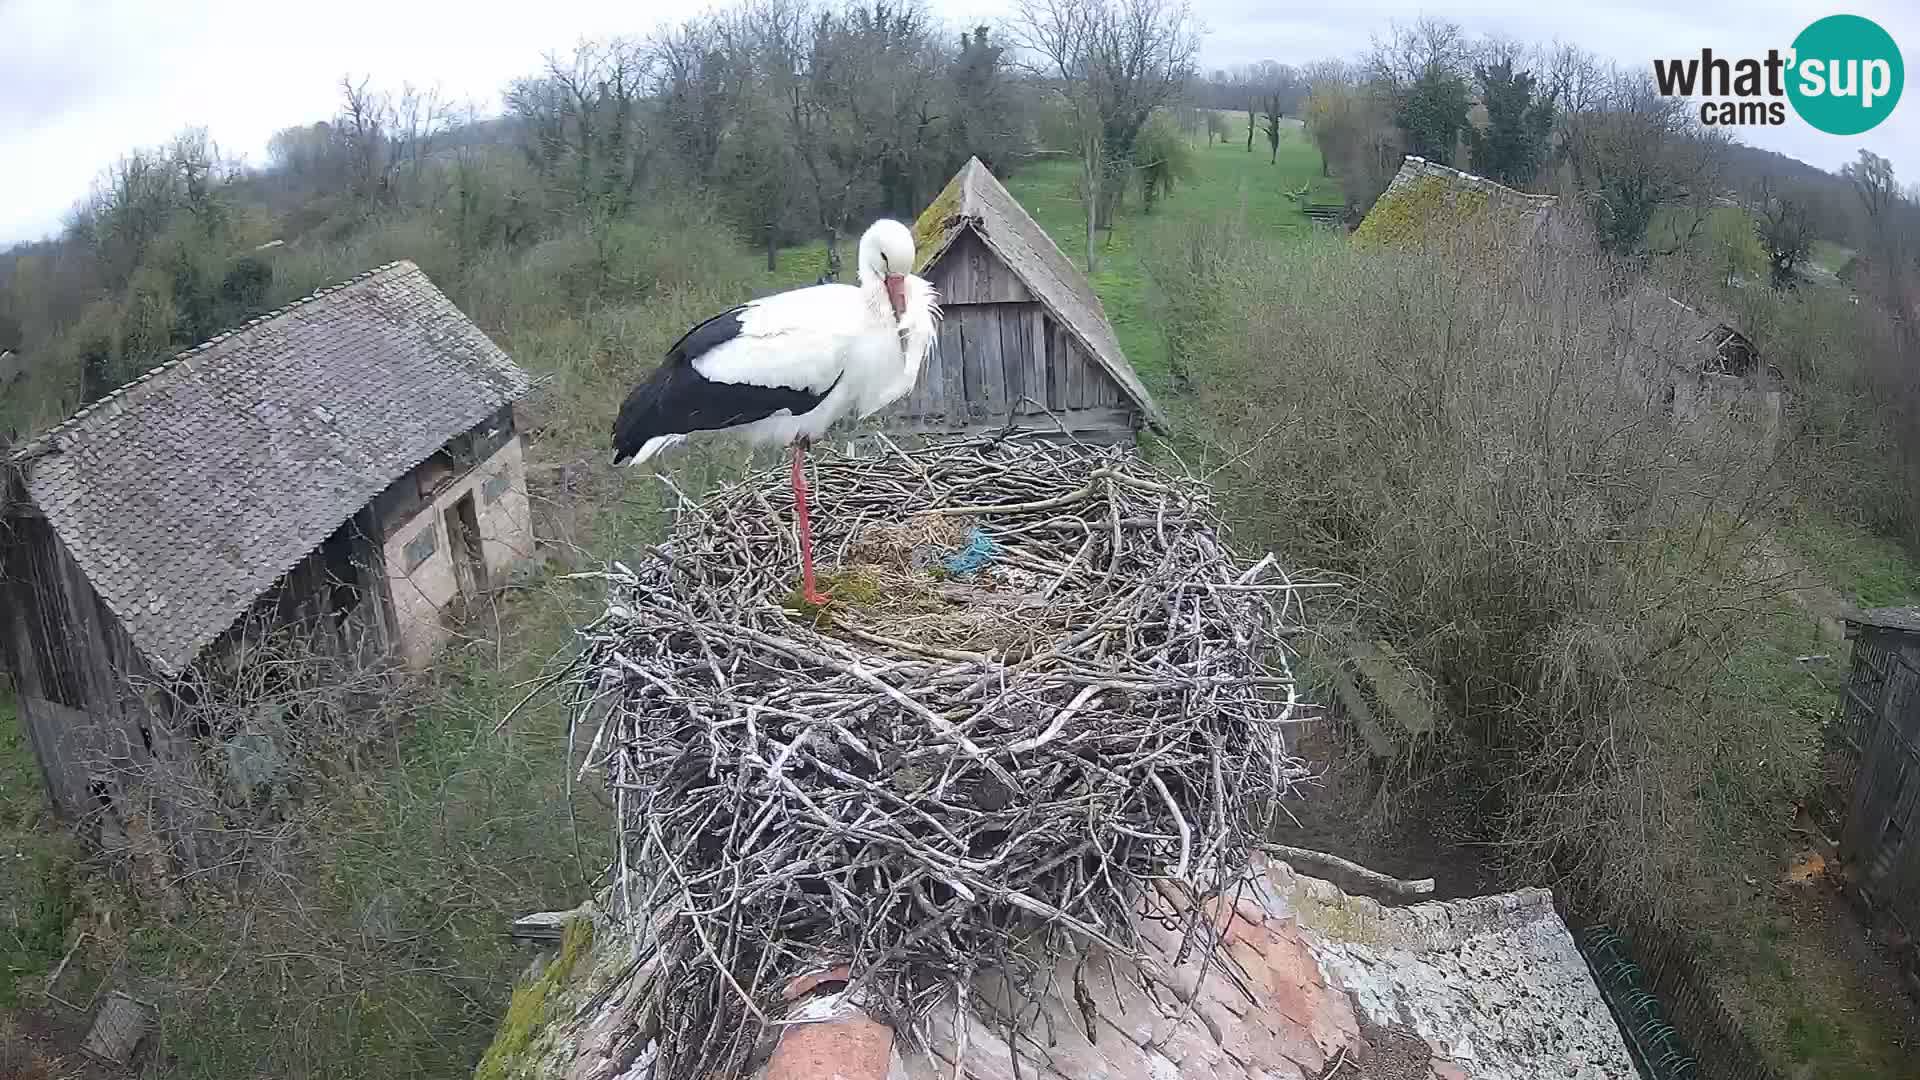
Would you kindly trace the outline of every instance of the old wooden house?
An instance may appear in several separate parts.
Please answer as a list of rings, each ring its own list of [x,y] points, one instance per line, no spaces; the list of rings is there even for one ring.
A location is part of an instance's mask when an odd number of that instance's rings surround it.
[[[1622,385],[1681,422],[1690,424],[1737,417],[1766,441],[1776,440],[1787,395],[1782,378],[1727,315],[1682,302],[1644,279],[1605,279],[1584,261],[1595,255],[1596,241],[1581,215],[1557,196],[1517,191],[1488,179],[1410,155],[1356,230],[1353,242],[1362,249],[1426,247],[1472,267],[1478,276],[1517,275],[1572,330],[1606,337],[1595,344],[1595,354],[1610,352]]]
[[[943,316],[937,345],[912,393],[881,413],[881,422],[890,429],[924,433],[976,431],[1016,424],[1040,430],[1062,430],[1084,441],[1131,441],[1142,428],[1163,429],[1165,418],[1122,353],[1115,334],[1090,283],[978,158],[970,159],[919,217],[914,227],[920,273],[939,290]]]
[[[56,807],[73,816],[113,803],[113,766],[167,758],[216,733],[182,731],[173,714],[184,675],[280,627],[298,630],[333,655],[380,666],[390,658],[420,665],[443,637],[445,608],[484,591],[532,553],[530,510],[512,404],[529,389],[528,377],[411,263],[398,261],[317,293],[174,357],[24,445],[7,459],[0,523],[0,648],[15,679],[20,713]]]
[[[1780,371],[1765,361],[1755,344],[1735,327],[1731,317],[1684,303],[1645,283],[1635,285],[1615,304],[1616,346],[1624,378],[1643,393],[1656,396],[1670,416],[1684,422],[1697,422],[1719,417],[1740,416],[1769,442],[1778,436],[1786,395]]]
[[[1841,767],[1835,770],[1846,809],[1839,847],[1845,877],[1873,909],[1897,925],[1910,942],[1920,930],[1920,817],[1920,660],[1920,606],[1866,610],[1846,619],[1847,634],[1852,640],[1851,670],[1843,691],[1833,749]]]

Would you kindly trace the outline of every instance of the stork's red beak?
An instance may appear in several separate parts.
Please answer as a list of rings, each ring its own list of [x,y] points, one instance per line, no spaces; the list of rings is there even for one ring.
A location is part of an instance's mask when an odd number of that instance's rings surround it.
[[[905,289],[905,276],[900,274],[890,274],[885,277],[885,287],[896,318],[902,317],[906,306]]]

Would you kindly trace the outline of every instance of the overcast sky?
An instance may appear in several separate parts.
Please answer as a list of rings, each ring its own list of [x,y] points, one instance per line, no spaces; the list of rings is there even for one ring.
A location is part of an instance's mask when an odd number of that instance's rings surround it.
[[[319,4],[260,0],[0,0],[0,245],[51,233],[101,168],[131,147],[162,143],[185,126],[205,125],[224,150],[261,164],[267,137],[278,128],[330,116],[342,72],[371,75],[376,85],[431,84],[492,112],[505,81],[534,69],[545,51],[567,49],[582,36],[646,32],[659,22],[708,6],[705,0],[378,0],[332,0]],[[1297,65],[1328,56],[1354,56],[1393,19],[1429,13],[1451,17],[1476,33],[1495,31],[1528,40],[1572,41],[1628,65],[1647,65],[1654,55],[1684,56],[1705,46],[1735,58],[1786,47],[1807,22],[1843,10],[1873,18],[1902,45],[1909,69],[1920,59],[1920,6],[1909,0],[1863,0],[1839,9],[1766,0],[1633,0],[1611,4],[1501,0],[1423,5],[1414,0],[1357,0],[1291,7],[1264,0],[1191,0],[1209,28],[1202,61],[1209,68],[1268,58]],[[1920,181],[1920,91],[1909,87],[1891,118],[1862,137],[1827,136],[1791,117],[1786,128],[1738,128],[1743,140],[1835,169],[1864,145],[1892,159],[1903,182]],[[956,22],[998,17],[1011,9],[1011,0],[925,0],[935,13]]]

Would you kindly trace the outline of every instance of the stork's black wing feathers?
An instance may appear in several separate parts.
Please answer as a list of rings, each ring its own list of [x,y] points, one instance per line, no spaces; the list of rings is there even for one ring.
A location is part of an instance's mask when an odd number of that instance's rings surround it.
[[[613,426],[614,465],[619,465],[636,455],[649,439],[659,436],[723,429],[762,419],[785,409],[797,416],[816,408],[831,390],[818,394],[787,387],[715,382],[702,377],[693,365],[693,360],[740,335],[745,304],[715,316],[692,328],[669,350],[661,365],[629,393]]]

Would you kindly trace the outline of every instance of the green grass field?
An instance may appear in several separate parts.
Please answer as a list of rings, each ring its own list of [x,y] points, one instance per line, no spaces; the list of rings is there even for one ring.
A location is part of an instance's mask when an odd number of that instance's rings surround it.
[[[1889,538],[1872,534],[1861,527],[1822,516],[1810,514],[1776,528],[1775,535],[1801,556],[1847,602],[1866,609],[1920,603],[1920,565],[1904,547]]]
[[[1177,184],[1171,196],[1157,203],[1151,214],[1143,212],[1136,197],[1121,211],[1112,230],[1097,236],[1098,269],[1091,278],[1124,352],[1153,394],[1168,392],[1167,345],[1151,315],[1150,283],[1142,263],[1143,249],[1165,225],[1214,218],[1234,219],[1252,232],[1282,238],[1311,227],[1301,207],[1286,196],[1308,184],[1310,203],[1340,201],[1336,181],[1322,176],[1320,153],[1298,128],[1283,132],[1277,162],[1272,163],[1263,137],[1257,138],[1254,153],[1247,153],[1244,142],[1207,145],[1203,139],[1195,141],[1193,176]],[[1036,163],[1014,175],[1008,188],[1076,266],[1085,267],[1084,217],[1077,191],[1079,167],[1074,161],[1054,159]]]
[[[1855,254],[1854,249],[1824,239],[1814,240],[1808,260],[1815,266],[1830,273],[1837,274]]]

